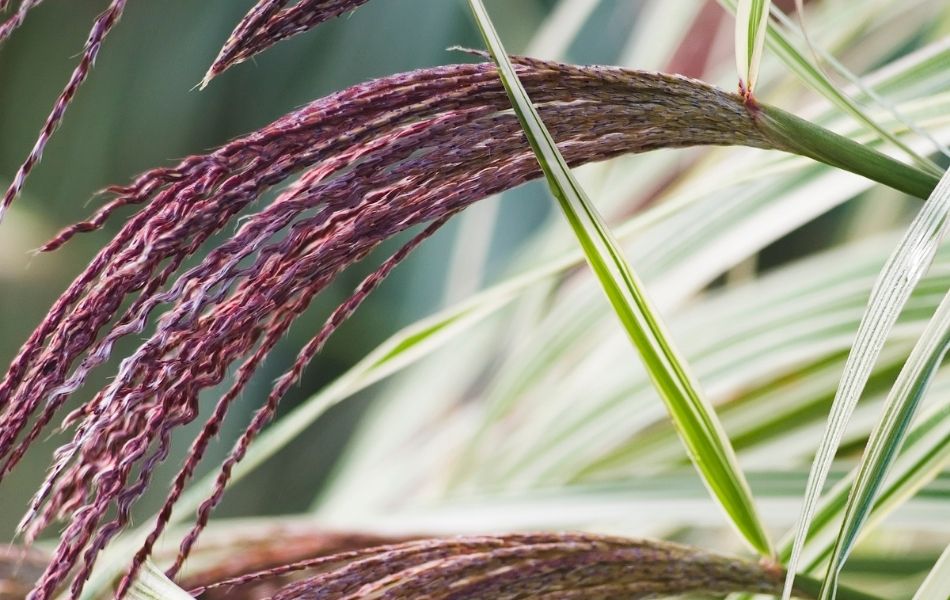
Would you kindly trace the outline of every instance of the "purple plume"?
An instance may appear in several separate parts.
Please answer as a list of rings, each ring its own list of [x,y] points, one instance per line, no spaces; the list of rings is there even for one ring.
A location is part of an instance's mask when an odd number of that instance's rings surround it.
[[[272,600],[331,600],[362,597],[378,597],[396,600],[426,597],[434,600],[463,599],[539,598],[578,599],[587,598],[620,599],[664,597],[697,592],[719,594],[739,591],[772,594],[781,590],[781,569],[738,560],[667,542],[612,537],[582,533],[531,533],[506,535],[428,539],[340,553],[246,575],[191,591],[196,594],[281,576],[296,570],[318,573],[287,585],[272,596]]]
[[[74,429],[73,439],[56,451],[50,472],[32,501],[20,527],[28,542],[55,520],[67,521],[58,547],[32,598],[44,600],[73,573],[71,594],[78,595],[101,549],[128,524],[132,506],[148,486],[155,467],[166,458],[172,432],[197,418],[199,393],[222,382],[231,367],[240,364],[233,382],[196,439],[160,513],[159,524],[133,562],[133,572],[141,565],[230,406],[275,344],[313,300],[340,273],[389,238],[418,226],[429,226],[380,267],[332,316],[276,385],[225,463],[213,494],[200,508],[196,526],[182,544],[179,566],[222,495],[232,468],[274,413],[282,396],[334,330],[405,256],[446,219],[476,201],[541,175],[492,65],[470,64],[432,68],[378,79],[320,99],[210,153],[186,158],[176,166],[147,172],[127,186],[112,188],[115,197],[89,220],[66,229],[43,249],[53,251],[78,232],[99,228],[119,205],[143,205],[61,296],[15,358],[0,385],[0,478],[12,469],[93,370],[107,361],[117,340],[146,331],[158,308],[162,312],[148,338],[122,362],[114,378],[88,402],[65,417],[64,426]],[[519,74],[570,164],[576,165],[630,152],[703,144],[737,144],[773,148],[739,98],[688,78],[602,67],[581,67],[518,58]],[[197,265],[181,272],[183,263],[266,192],[295,175],[300,175],[272,203],[247,216],[240,227]]]
[[[202,87],[233,65],[240,63],[282,40],[305,31],[346,12],[356,9],[369,0],[301,0],[287,8],[288,0],[259,0],[233,31],[202,81]]]
[[[127,0],[112,0],[107,9],[97,17],[85,45],[78,64],[75,68],[66,86],[56,101],[30,153],[15,175],[11,184],[0,201],[0,219],[22,190],[26,180],[40,159],[46,146],[56,129],[60,125],[71,102],[91,71],[105,38],[121,17]],[[0,42],[21,24],[28,11],[42,0],[24,0],[17,12],[4,23],[0,24]]]

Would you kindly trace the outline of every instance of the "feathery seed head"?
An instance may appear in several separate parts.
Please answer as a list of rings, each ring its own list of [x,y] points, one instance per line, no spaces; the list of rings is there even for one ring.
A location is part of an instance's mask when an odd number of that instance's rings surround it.
[[[101,549],[128,524],[131,507],[148,486],[155,467],[167,456],[172,432],[197,418],[199,392],[223,381],[231,365],[240,364],[231,388],[219,401],[174,482],[156,529],[134,560],[133,571],[141,565],[230,406],[279,339],[311,302],[339,273],[391,237],[421,224],[429,226],[385,263],[331,317],[276,386],[224,464],[214,492],[199,511],[196,527],[183,543],[177,570],[222,495],[232,468],[273,415],[281,397],[334,330],[398,262],[451,215],[482,198],[539,176],[539,169],[492,65],[470,64],[427,69],[374,80],[320,99],[208,154],[185,159],[175,167],[154,170],[113,191],[116,196],[88,221],[66,229],[44,248],[54,250],[78,232],[99,228],[118,206],[142,204],[140,209],[66,290],[14,360],[0,385],[0,477],[11,470],[93,369],[105,363],[118,339],[145,331],[157,309],[165,309],[147,340],[122,362],[115,377],[92,400],[65,418],[75,437],[56,452],[50,472],[31,503],[21,527],[28,541],[58,518],[68,521],[53,559],[33,597],[45,600],[76,569],[71,593],[78,595]],[[519,73],[571,165],[660,147],[734,143],[770,147],[738,97],[685,78],[602,67],[582,67],[519,58]],[[269,189],[296,174],[301,175],[269,205],[250,215],[228,240],[211,250],[198,265],[179,273],[181,264]]]
[[[231,34],[201,83],[203,89],[211,80],[232,66],[242,62],[282,40],[307,30],[344,13],[357,8],[369,0],[301,0],[287,8],[288,0],[260,0],[242,20]]]

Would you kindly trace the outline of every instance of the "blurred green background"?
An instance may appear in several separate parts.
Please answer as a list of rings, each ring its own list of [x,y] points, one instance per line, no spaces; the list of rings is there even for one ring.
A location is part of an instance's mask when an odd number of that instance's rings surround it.
[[[194,89],[230,31],[254,1],[250,0],[166,0],[162,2],[133,1],[104,46],[97,65],[20,198],[0,228],[0,364],[7,365],[54,300],[121,224],[127,210],[102,231],[82,235],[54,254],[32,257],[31,252],[59,229],[88,215],[101,200],[92,196],[104,186],[127,181],[139,172],[208,150],[237,135],[257,129],[303,103],[364,80],[421,67],[472,60],[465,55],[445,50],[451,45],[481,46],[463,1],[407,0],[369,3],[360,10],[282,44],[224,74],[203,92]],[[101,1],[48,0],[30,14],[23,26],[0,49],[0,181],[5,185],[27,153],[51,105],[70,74],[95,15],[108,3]],[[447,291],[446,274],[459,224],[457,220],[417,251],[339,332],[284,401],[283,412],[293,407],[400,327],[442,306],[457,290],[479,288],[484,281],[454,281],[455,292]],[[274,460],[231,491],[216,515],[272,514],[304,509],[332,465],[362,408],[372,397],[372,391],[334,411]],[[276,378],[333,307],[349,293],[378,256],[341,277],[296,325],[232,410],[220,442],[202,465],[206,472],[226,450]],[[498,277],[510,262],[510,255],[547,216],[550,204],[543,187],[532,183],[506,195],[484,270],[486,281]],[[580,62],[613,62],[627,39],[640,2],[632,0],[608,0],[601,3],[566,58]],[[0,537],[8,540],[28,498],[41,479],[58,436],[36,447],[0,490]],[[553,0],[495,0],[487,3],[511,52],[523,50],[554,4]],[[156,485],[140,505],[141,515],[153,510],[165,490]],[[165,476],[171,472],[195,427],[179,434],[176,455],[166,463]],[[75,401],[84,399],[113,371],[112,361]],[[128,340],[113,355],[122,356],[136,340]],[[206,393],[206,403],[214,401],[215,389]]]

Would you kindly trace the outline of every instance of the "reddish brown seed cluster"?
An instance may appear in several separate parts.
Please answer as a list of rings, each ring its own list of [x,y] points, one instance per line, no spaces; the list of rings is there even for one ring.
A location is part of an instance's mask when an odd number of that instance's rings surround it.
[[[128,524],[131,507],[148,485],[155,467],[168,455],[171,432],[197,418],[199,392],[222,382],[231,366],[239,364],[231,389],[222,396],[177,475],[154,532],[135,560],[133,571],[144,560],[232,402],[291,323],[338,274],[391,236],[428,222],[429,227],[385,263],[331,318],[276,386],[226,461],[213,494],[201,508],[195,529],[183,542],[178,568],[223,492],[232,467],[273,414],[279,399],[335,328],[406,254],[451,215],[479,199],[539,176],[539,170],[492,65],[466,64],[414,71],[355,86],[314,102],[207,155],[189,157],[175,167],[147,172],[127,186],[111,190],[117,196],[89,221],[66,229],[44,249],[56,249],[75,233],[99,227],[118,205],[144,204],[65,292],[15,358],[0,386],[0,477],[12,468],[93,369],[105,363],[118,339],[145,331],[158,309],[165,309],[147,340],[125,359],[108,385],[64,420],[75,432],[73,440],[57,450],[49,475],[31,503],[21,527],[28,541],[58,518],[67,522],[60,544],[33,597],[45,600],[76,569],[71,591],[77,596],[101,549]],[[748,116],[740,98],[686,78],[608,68],[582,67],[520,59],[518,72],[569,163],[575,165],[628,152],[701,144],[742,144],[771,147]],[[230,238],[210,251],[198,265],[180,272],[181,264],[272,187],[299,173],[303,174],[266,207],[248,216]]]
[[[30,153],[15,175],[13,181],[0,201],[0,221],[6,210],[21,192],[27,178],[41,158],[44,150],[57,127],[61,124],[66,111],[80,87],[87,78],[98,55],[105,38],[118,21],[124,10],[127,0],[112,0],[107,9],[97,17],[85,45],[78,64],[75,68],[66,86],[57,99]],[[28,11],[42,0],[24,0],[17,11],[6,23],[0,24],[0,42],[20,24]]]
[[[312,28],[323,22],[357,8],[369,0],[301,0],[287,8],[288,0],[259,0],[233,31],[203,80],[202,87],[231,66],[240,63],[276,43],[282,40]]]
[[[232,528],[213,542],[206,538],[196,551],[203,559],[179,584],[192,595],[207,600],[249,600],[263,598],[294,600],[309,598],[336,600],[375,597],[398,599],[430,598],[435,599],[575,598],[624,599],[697,593],[714,594],[737,592],[774,594],[780,591],[784,570],[667,542],[604,536],[586,533],[529,533],[442,538],[390,537],[320,530],[305,522],[286,523]],[[5,554],[0,550],[0,599],[5,588],[20,598],[48,562],[48,556],[13,548]]]
[[[434,600],[532,598],[627,600],[694,593],[721,594],[740,592],[772,594],[781,592],[781,573],[776,574],[750,563],[671,543],[576,533],[519,534],[420,540],[335,554],[246,575],[193,590],[192,595],[220,589],[237,589],[248,584],[283,577],[294,571],[318,573],[281,587],[272,600],[297,600],[315,597],[328,600],[374,597],[398,599],[429,598]]]
[[[31,9],[40,4],[43,0],[23,0],[15,12],[4,20],[0,20],[0,44],[16,29],[22,24],[25,19],[27,14]],[[11,0],[0,0],[0,11],[6,10]]]

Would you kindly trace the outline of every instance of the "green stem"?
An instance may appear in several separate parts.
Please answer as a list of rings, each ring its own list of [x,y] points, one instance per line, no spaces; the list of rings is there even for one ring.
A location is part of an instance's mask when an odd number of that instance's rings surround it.
[[[764,105],[752,105],[750,109],[760,128],[768,136],[791,152],[855,173],[922,199],[927,199],[937,184],[939,178],[918,168],[908,165],[870,148],[811,123],[775,107]]]

